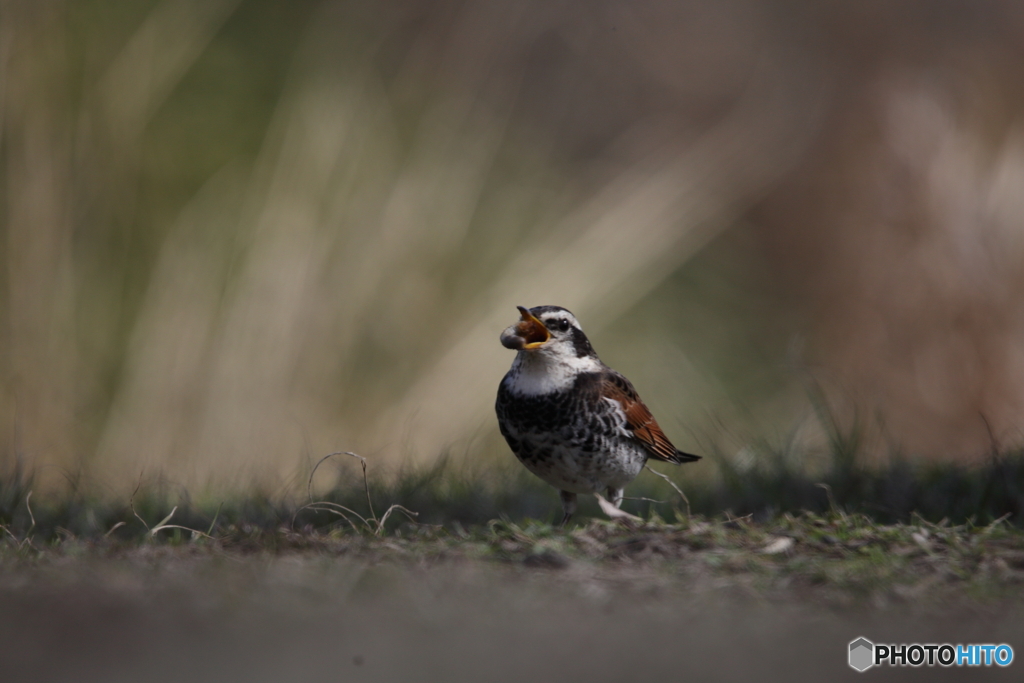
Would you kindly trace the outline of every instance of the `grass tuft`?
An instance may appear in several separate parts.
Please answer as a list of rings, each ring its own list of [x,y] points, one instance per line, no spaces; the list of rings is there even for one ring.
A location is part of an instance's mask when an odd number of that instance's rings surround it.
[[[133,543],[258,538],[270,533],[381,535],[441,527],[454,533],[495,524],[551,524],[560,515],[557,494],[510,458],[500,463],[458,460],[445,453],[430,465],[407,464],[394,470],[375,471],[361,455],[343,451],[322,457],[305,480],[304,500],[296,492],[274,495],[257,490],[225,500],[196,500],[159,480],[141,483],[127,501],[91,497],[77,486],[61,497],[33,496],[34,474],[16,458],[12,469],[0,474],[0,535],[20,548],[72,539]],[[746,462],[714,450],[706,462],[718,473],[690,483],[680,480],[690,472],[684,468],[640,476],[628,489],[623,511],[654,523],[686,523],[693,516],[748,520],[765,525],[793,515],[817,515],[837,519],[869,519],[878,524],[939,523],[986,525],[998,520],[1024,527],[1024,449],[993,449],[979,465],[909,459],[897,454],[884,464],[867,464],[863,455],[864,429],[856,418],[845,429],[819,397],[815,410],[827,434],[828,460],[814,472],[808,465],[816,454],[799,446],[792,432],[779,447],[766,442],[748,445]],[[582,497],[577,522],[607,518],[594,497]],[[318,491],[317,476],[331,465],[344,475],[327,491]],[[352,469],[357,459],[362,471]]]

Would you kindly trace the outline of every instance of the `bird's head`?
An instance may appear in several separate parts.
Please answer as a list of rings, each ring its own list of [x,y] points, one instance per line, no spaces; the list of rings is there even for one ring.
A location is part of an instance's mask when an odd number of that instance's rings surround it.
[[[505,329],[500,338],[502,343],[506,348],[531,353],[537,353],[556,358],[596,358],[596,354],[574,315],[566,309],[556,306],[540,306],[530,309],[518,307],[522,319]]]

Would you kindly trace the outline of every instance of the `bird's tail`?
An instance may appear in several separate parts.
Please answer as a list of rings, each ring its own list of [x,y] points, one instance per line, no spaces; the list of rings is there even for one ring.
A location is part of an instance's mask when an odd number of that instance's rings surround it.
[[[691,454],[678,450],[677,449],[671,461],[676,464],[682,464],[690,462],[694,462],[701,459],[701,456]]]

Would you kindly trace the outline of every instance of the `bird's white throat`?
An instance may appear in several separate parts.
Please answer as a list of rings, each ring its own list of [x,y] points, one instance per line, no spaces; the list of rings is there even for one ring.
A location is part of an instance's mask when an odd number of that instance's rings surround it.
[[[535,351],[519,351],[505,380],[508,384],[510,390],[519,395],[543,395],[567,389],[573,385],[578,375],[589,372],[596,372],[604,366],[597,358],[590,356],[578,357],[574,355],[558,354],[551,354]]]

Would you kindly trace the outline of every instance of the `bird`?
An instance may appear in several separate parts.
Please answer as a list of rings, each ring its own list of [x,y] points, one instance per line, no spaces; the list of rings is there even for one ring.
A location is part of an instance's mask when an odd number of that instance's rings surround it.
[[[560,491],[563,514],[560,526],[564,527],[576,511],[578,494],[604,494],[615,507],[621,506],[625,486],[635,478],[650,459],[676,464],[698,461],[700,456],[682,452],[671,443],[628,379],[602,363],[574,315],[563,307],[547,305],[529,308],[517,306],[521,319],[500,333],[501,345],[518,353],[499,385],[495,407],[500,432],[519,461],[533,474]]]

